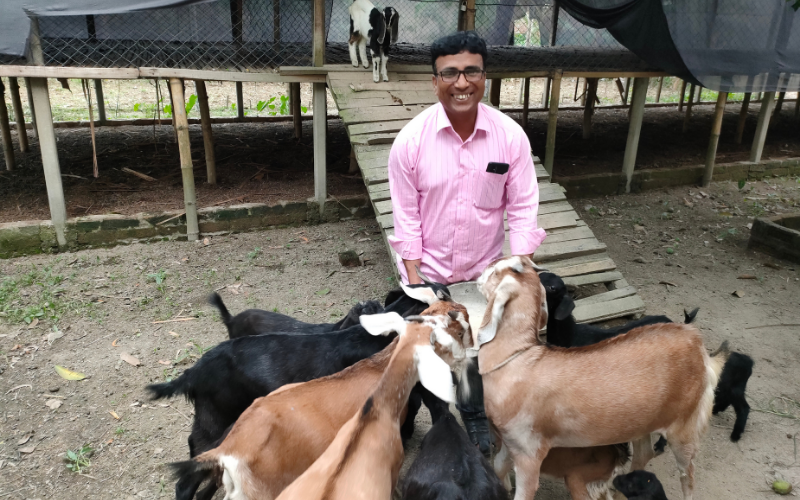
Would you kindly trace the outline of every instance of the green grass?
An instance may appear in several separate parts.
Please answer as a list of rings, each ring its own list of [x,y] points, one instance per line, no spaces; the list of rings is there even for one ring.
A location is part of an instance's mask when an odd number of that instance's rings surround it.
[[[82,473],[91,466],[90,458],[94,452],[90,445],[86,444],[83,447],[77,450],[67,450],[64,456],[64,461],[67,462],[66,467],[73,472]]]
[[[27,273],[17,277],[5,277],[0,284],[0,317],[10,323],[30,323],[34,320],[49,320],[55,323],[66,312],[79,306],[79,303],[71,302],[64,299],[64,289],[60,286],[64,280],[63,276],[53,273],[52,268],[47,266],[39,267],[34,265]]]

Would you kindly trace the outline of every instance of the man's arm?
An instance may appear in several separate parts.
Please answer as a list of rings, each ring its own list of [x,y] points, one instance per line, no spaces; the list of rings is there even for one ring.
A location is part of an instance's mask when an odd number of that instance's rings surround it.
[[[533,160],[531,155],[530,144],[526,135],[521,130],[511,145],[515,149],[514,160],[510,166],[507,181],[507,217],[509,228],[509,241],[512,254],[532,257],[535,251],[546,237],[545,231],[538,227],[537,220],[539,200],[539,193]]]
[[[416,272],[415,266],[420,266],[422,254],[422,240],[421,221],[419,205],[419,194],[409,152],[410,142],[398,137],[391,149],[388,165],[389,183],[392,203],[394,226],[394,235],[389,236],[389,242],[402,261],[406,270],[409,284],[423,283]]]

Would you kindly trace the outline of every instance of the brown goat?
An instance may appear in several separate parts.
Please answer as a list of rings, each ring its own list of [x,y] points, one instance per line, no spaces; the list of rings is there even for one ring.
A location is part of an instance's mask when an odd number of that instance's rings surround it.
[[[441,317],[425,318],[422,323],[404,323],[398,315],[400,323],[390,326],[401,335],[387,368],[376,389],[363,406],[341,429],[329,447],[311,467],[281,493],[277,500],[389,499],[395,486],[404,455],[399,432],[399,422],[410,391],[418,380],[437,396],[451,403],[455,398],[449,366],[464,359],[465,352],[460,340],[465,331],[442,333]],[[369,331],[382,328],[379,324],[367,325],[369,319],[387,315],[361,316],[362,325]],[[430,347],[436,344],[438,352],[445,354],[443,362]],[[451,326],[469,319],[449,322]]]
[[[307,469],[328,447],[341,427],[364,403],[377,386],[397,345],[397,339],[379,353],[355,364],[338,373],[307,382],[287,385],[262,398],[257,399],[240,417],[220,446],[195,458],[196,468],[215,468],[215,476],[222,479],[228,500],[249,499],[273,499]],[[435,316],[460,347],[464,337],[471,346],[471,335],[463,330],[467,320],[465,307],[457,303],[440,301],[433,304],[422,313],[426,316]],[[405,418],[407,396],[400,417]],[[447,355],[437,344],[436,349],[443,356]],[[460,349],[456,348],[456,356],[463,356]],[[429,297],[425,300],[440,300],[435,297]]]
[[[677,324],[648,325],[590,346],[567,349],[544,345],[537,336],[547,319],[545,294],[532,261],[524,257],[509,257],[490,264],[478,281],[478,287],[489,302],[478,334],[480,371],[483,376],[486,413],[503,438],[504,456],[511,458],[517,474],[516,500],[533,499],[538,486],[542,462],[550,450],[557,447],[589,447],[634,441],[633,469],[643,468],[651,455],[643,451],[654,431],[666,436],[677,460],[684,498],[692,499],[694,472],[693,461],[710,416],[715,386],[726,355],[710,358],[704,348],[700,333],[693,325]]]

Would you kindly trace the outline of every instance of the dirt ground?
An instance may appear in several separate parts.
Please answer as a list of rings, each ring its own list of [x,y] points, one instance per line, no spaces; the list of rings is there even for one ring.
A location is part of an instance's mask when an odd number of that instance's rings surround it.
[[[394,285],[389,259],[375,222],[352,222],[215,237],[208,244],[183,242],[144,244],[0,261],[0,355],[0,494],[12,500],[60,497],[141,499],[172,496],[174,485],[165,464],[186,458],[192,407],[180,399],[150,403],[143,389],[146,384],[173,377],[192,364],[202,352],[227,337],[216,311],[204,302],[209,292],[217,289],[233,312],[253,307],[280,311],[314,323],[338,319],[357,299],[380,298]],[[753,408],[745,435],[737,445],[727,440],[734,420],[731,410],[714,417],[697,460],[697,498],[767,498],[773,495],[765,480],[777,473],[800,486],[795,440],[800,428],[800,346],[797,342],[800,320],[800,266],[746,250],[752,216],[797,211],[800,203],[800,180],[792,178],[749,183],[741,190],[733,183],[714,183],[709,189],[681,188],[620,197],[582,200],[573,203],[648,306],[648,313],[680,318],[683,308],[701,307],[697,322],[712,349],[728,338],[735,350],[751,355],[757,364],[747,392]],[[670,498],[680,498],[678,478],[672,456],[657,457],[649,467],[661,477]],[[363,251],[370,265],[352,270],[339,266],[335,252],[345,248]],[[68,470],[65,452],[77,452],[86,444],[94,450],[81,474]],[[565,499],[569,496],[561,482],[545,480],[538,498]],[[423,411],[406,461],[411,461],[430,421]],[[86,374],[85,381],[67,381],[57,375],[55,365]],[[122,359],[125,354],[136,357],[137,367]]]

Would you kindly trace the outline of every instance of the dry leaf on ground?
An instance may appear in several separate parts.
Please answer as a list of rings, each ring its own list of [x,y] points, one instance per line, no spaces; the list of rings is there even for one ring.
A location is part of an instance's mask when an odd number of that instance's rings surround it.
[[[57,399],[50,399],[45,402],[45,405],[49,407],[50,409],[55,410],[59,408],[63,403],[61,400]]]
[[[67,380],[82,380],[86,378],[86,375],[78,372],[73,371],[58,365],[57,364],[54,368],[57,373],[63,378]]]
[[[135,357],[125,352],[124,352],[120,354],[120,358],[124,361],[133,366],[140,366],[141,362]]]
[[[19,448],[18,451],[21,453],[28,454],[33,453],[36,447],[36,445],[31,445],[23,448]]]

